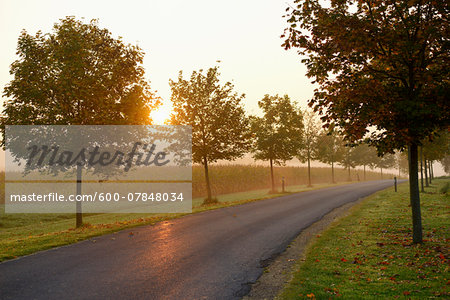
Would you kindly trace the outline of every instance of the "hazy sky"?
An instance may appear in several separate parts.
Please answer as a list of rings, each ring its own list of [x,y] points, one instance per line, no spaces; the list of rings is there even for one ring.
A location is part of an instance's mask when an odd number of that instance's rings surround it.
[[[222,81],[233,81],[237,92],[246,94],[245,106],[249,114],[258,112],[257,103],[265,94],[287,94],[305,107],[307,99],[311,98],[313,89],[309,79],[305,77],[305,69],[295,51],[285,51],[281,46],[282,41],[280,37],[285,26],[285,21],[282,17],[287,6],[286,1],[272,0],[192,0],[188,1],[174,0],[85,1],[19,0],[0,0],[0,26],[2,43],[0,61],[0,84],[2,88],[11,78],[9,74],[9,66],[15,59],[17,40],[22,29],[33,35],[38,29],[48,33],[56,21],[69,15],[87,19],[98,18],[101,27],[109,29],[115,37],[122,36],[125,42],[139,45],[145,52],[144,65],[147,77],[151,82],[152,89],[158,91],[158,95],[168,102],[170,97],[169,79],[176,79],[180,69],[187,75],[196,69],[212,67],[220,60]]]

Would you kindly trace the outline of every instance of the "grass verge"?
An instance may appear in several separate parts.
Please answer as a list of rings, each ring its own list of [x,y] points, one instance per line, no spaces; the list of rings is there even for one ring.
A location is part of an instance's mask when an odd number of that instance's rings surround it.
[[[133,227],[151,224],[180,217],[187,214],[134,214],[130,213],[124,214],[85,214],[83,218],[84,226],[77,229],[73,228],[75,223],[74,214],[5,214],[4,205],[0,205],[0,261],[11,259],[39,251],[73,243],[93,237],[106,234]],[[268,194],[267,188],[253,191],[228,194],[217,196],[219,203],[202,206],[203,198],[193,198],[193,213],[251,202],[281,196],[285,194]],[[303,185],[287,187],[287,193],[294,193],[338,185],[340,184],[319,184],[309,188]]]
[[[449,211],[449,195],[439,193],[440,188],[450,181],[448,178],[434,180],[432,186],[426,189],[426,193],[421,193],[421,203],[423,223],[424,245],[412,245],[411,212],[409,201],[408,184],[400,184],[398,194],[391,189],[378,192],[352,208],[350,215],[337,221],[322,234],[317,236],[308,248],[304,262],[299,261],[291,281],[280,294],[280,299],[326,299],[340,297],[347,299],[420,299],[450,296],[448,290],[449,284],[449,230],[450,224]]]

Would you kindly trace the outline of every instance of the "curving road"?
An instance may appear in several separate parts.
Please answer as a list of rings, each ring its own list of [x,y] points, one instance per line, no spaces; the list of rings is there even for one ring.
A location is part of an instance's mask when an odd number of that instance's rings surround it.
[[[249,292],[250,285],[262,274],[264,262],[284,250],[290,241],[304,229],[334,208],[361,198],[392,185],[392,179],[352,184],[295,194],[191,215],[152,226],[144,226],[96,238],[68,246],[53,249],[17,259],[0,263],[0,299],[212,299],[238,299]]]

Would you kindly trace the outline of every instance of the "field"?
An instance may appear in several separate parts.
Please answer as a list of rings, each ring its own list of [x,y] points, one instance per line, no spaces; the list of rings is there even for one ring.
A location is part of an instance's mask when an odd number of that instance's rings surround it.
[[[269,188],[270,188],[270,170],[269,166],[253,165],[212,165],[209,170],[211,181],[213,195],[217,195]],[[307,185],[307,167],[275,167],[274,172],[275,182],[279,190],[281,183],[281,178],[285,177],[285,184],[288,186]],[[193,167],[193,197],[204,197],[206,194],[206,189],[204,181],[204,171],[203,167],[198,165]],[[311,175],[312,185],[319,184],[331,183],[331,168],[312,168]],[[348,171],[341,168],[335,168],[335,181],[340,182],[347,181],[348,175]],[[352,181],[364,180],[363,170],[351,170],[351,177]],[[382,178],[379,171],[366,171],[366,180],[377,180]],[[383,179],[393,178],[393,174],[383,174]]]
[[[448,228],[450,228],[449,207],[450,195],[439,192],[442,187],[450,182],[450,178],[433,180],[433,185],[421,194],[421,203],[423,223],[424,245],[413,245],[411,237],[411,209],[409,205],[408,183],[401,184],[397,194],[391,189],[378,192],[353,208],[350,215],[336,222],[322,234],[317,236],[307,251],[305,262],[299,261],[297,269],[292,280],[282,294],[282,299],[326,299],[340,297],[347,299],[420,299],[442,297],[450,297],[448,277],[450,255],[448,246],[450,239]]]
[[[85,227],[74,229],[75,219],[74,214],[4,214],[4,205],[0,205],[0,261],[58,246],[72,243],[92,237],[117,231],[126,228],[148,224],[153,224],[160,221],[179,217],[183,214],[84,214],[83,219]],[[270,171],[268,167],[254,166],[211,166],[211,179],[213,186],[213,193],[218,199],[219,203],[212,205],[202,206],[205,189],[203,181],[203,169],[199,166],[193,166],[193,212],[196,212],[249,202],[276,196],[281,194],[268,194],[270,178]],[[331,170],[326,168],[313,168],[312,173],[313,177],[313,187],[306,187],[306,168],[290,167],[277,167],[275,171],[277,183],[284,175],[286,183],[286,192],[297,192],[330,186],[331,176]],[[347,171],[335,169],[336,179],[347,178]],[[380,179],[380,173],[367,172],[366,177],[372,179]],[[2,192],[4,189],[4,180],[0,181]],[[353,179],[357,180],[356,172],[352,171]],[[346,183],[342,181],[337,184]],[[388,174],[383,178],[388,178]]]
[[[209,169],[212,191],[214,196],[270,188],[270,168],[266,166],[254,165],[211,165]],[[274,167],[274,175],[277,188],[281,190],[281,180],[284,176],[286,186],[307,185],[307,167]],[[206,187],[204,177],[204,168],[198,164],[192,167],[192,193],[193,198],[206,197]],[[328,184],[332,181],[330,168],[312,168],[311,175],[312,185]],[[366,180],[373,180],[393,178],[393,174],[383,174],[382,178],[380,173],[376,171],[366,171]],[[346,182],[348,178],[348,171],[341,168],[335,168],[335,182]],[[364,180],[363,170],[351,170],[351,177],[352,181]],[[4,172],[0,172],[0,204],[4,203]]]

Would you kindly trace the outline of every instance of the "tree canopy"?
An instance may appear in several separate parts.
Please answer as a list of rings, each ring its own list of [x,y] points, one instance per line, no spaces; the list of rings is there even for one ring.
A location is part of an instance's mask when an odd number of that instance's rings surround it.
[[[327,124],[336,123],[343,129],[347,139],[354,141],[369,137],[369,141],[382,152],[404,147],[413,142],[418,143],[424,138],[432,134],[435,129],[449,126],[450,121],[449,84],[449,40],[448,27],[449,3],[445,1],[358,1],[354,0],[340,1],[331,1],[326,8],[322,1],[314,0],[296,1],[297,7],[288,8],[285,48],[299,48],[299,53],[306,56],[303,60],[308,70],[307,74],[319,85],[310,104],[323,115],[323,119]],[[371,125],[377,130],[368,131]]]
[[[8,99],[4,105],[2,124],[25,125],[56,124],[61,125],[148,124],[152,121],[149,116],[150,110],[159,104],[159,100],[151,91],[145,79],[142,65],[144,53],[138,46],[127,45],[120,39],[113,38],[108,30],[100,28],[96,20],[87,23],[77,20],[73,17],[67,17],[54,25],[52,33],[44,34],[39,31],[33,36],[24,31],[20,35],[17,48],[18,59],[12,63],[10,72],[14,77],[4,90],[4,94]]]

